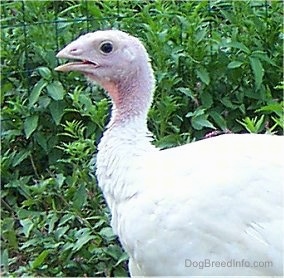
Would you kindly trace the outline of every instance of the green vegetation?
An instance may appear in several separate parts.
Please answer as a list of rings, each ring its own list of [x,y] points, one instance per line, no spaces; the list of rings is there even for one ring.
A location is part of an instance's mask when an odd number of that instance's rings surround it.
[[[283,118],[282,48],[283,44],[282,1],[135,1],[2,1],[1,60],[2,67],[1,86],[2,127],[1,134],[2,147],[1,160],[2,219],[1,224],[2,239],[1,258],[2,275],[27,276],[127,276],[127,258],[109,226],[109,213],[95,179],[90,172],[90,162],[108,118],[110,103],[101,88],[89,85],[79,73],[59,74],[53,70],[58,63],[55,56],[58,50],[82,33],[99,29],[119,28],[139,37],[145,44],[151,57],[157,81],[155,101],[149,115],[149,127],[155,136],[155,144],[164,148],[200,139],[212,131],[270,133],[282,134]]]

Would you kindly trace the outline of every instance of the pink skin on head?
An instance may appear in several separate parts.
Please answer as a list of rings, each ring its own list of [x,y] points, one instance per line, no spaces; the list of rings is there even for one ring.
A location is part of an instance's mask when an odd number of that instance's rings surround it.
[[[81,72],[92,81],[94,81],[107,90],[114,104],[115,110],[115,121],[122,121],[133,116],[142,115],[146,118],[146,115],[150,106],[155,82],[147,53],[144,47],[139,40],[123,32],[116,30],[110,30],[106,31],[99,31],[81,36],[76,40],[72,42],[57,54],[58,58],[74,59],[80,61],[65,64],[56,68],[56,70],[65,72],[72,71],[77,71]],[[109,53],[103,53],[103,45],[107,43],[113,47]]]

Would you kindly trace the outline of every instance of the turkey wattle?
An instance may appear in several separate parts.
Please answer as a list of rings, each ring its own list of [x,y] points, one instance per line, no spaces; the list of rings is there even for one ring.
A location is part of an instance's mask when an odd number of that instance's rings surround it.
[[[96,176],[112,214],[111,225],[130,257],[129,268],[132,276],[184,275],[283,275],[283,183],[284,179],[283,150],[283,136],[241,134],[229,134],[211,138],[165,150],[160,150],[151,145],[151,135],[147,128],[147,114],[152,101],[155,82],[152,70],[146,50],[138,39],[119,30],[107,30],[86,34],[73,41],[57,54],[57,58],[66,58],[78,61],[59,66],[55,70],[64,72],[73,71],[82,72],[88,79],[101,85],[108,93],[112,100],[113,106],[110,122],[98,147]]]

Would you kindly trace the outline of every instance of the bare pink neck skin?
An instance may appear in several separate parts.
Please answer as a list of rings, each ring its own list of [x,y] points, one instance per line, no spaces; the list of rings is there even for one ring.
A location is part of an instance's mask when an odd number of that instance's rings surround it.
[[[108,92],[112,100],[113,104],[112,120],[111,121],[112,125],[119,125],[122,123],[132,121],[130,120],[139,118],[146,123],[147,118],[147,114],[152,102],[154,86],[155,82],[152,70],[148,63],[143,67],[141,66],[138,70],[131,75],[126,77],[125,79],[121,79],[115,82],[111,81],[106,81],[101,84]]]

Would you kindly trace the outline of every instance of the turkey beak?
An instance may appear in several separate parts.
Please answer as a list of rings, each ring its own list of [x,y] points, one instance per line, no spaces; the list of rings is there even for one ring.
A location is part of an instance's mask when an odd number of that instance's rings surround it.
[[[56,56],[58,58],[77,60],[79,60],[78,61],[66,63],[55,68],[56,71],[66,72],[73,71],[78,71],[84,73],[92,73],[95,68],[99,67],[100,66],[96,63],[85,58],[83,54],[83,50],[78,47],[74,47],[72,44],[68,45],[60,51],[59,52]]]

